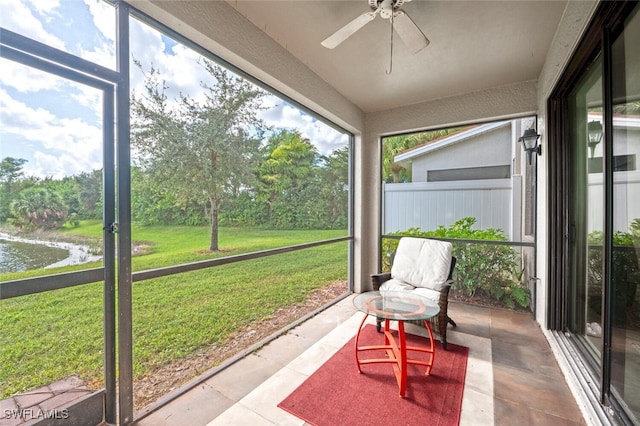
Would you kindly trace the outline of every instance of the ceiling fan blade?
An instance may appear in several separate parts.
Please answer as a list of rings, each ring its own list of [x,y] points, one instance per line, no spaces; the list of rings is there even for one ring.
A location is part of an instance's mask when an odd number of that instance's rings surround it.
[[[393,23],[394,28],[402,40],[413,54],[418,52],[429,45],[430,42],[420,29],[404,11],[399,10],[394,14]]]
[[[321,43],[325,48],[333,49],[369,22],[375,18],[377,11],[373,12],[367,12],[359,16],[337,31]]]

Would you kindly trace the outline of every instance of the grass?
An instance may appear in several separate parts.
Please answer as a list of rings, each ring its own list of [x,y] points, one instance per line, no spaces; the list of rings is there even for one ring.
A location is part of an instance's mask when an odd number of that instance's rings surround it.
[[[139,377],[155,367],[191,354],[212,344],[222,345],[239,329],[259,320],[270,316],[280,308],[301,302],[313,290],[347,277],[347,242],[329,245],[134,283],[133,296],[134,376]],[[86,285],[0,301],[0,398],[38,387],[71,375],[77,375],[98,386],[103,386],[103,331],[102,282]],[[133,270],[141,270],[335,237],[345,235],[344,231],[274,231],[221,228],[220,243],[223,253],[207,253],[209,230],[205,227],[147,227],[132,229],[134,242],[147,242],[150,248],[146,255],[132,257]],[[101,234],[101,225],[89,221],[76,228],[63,231],[65,238],[82,237],[98,238]],[[5,274],[0,277],[3,281],[20,277],[59,272],[80,268],[75,266],[43,271],[31,271],[20,274]]]

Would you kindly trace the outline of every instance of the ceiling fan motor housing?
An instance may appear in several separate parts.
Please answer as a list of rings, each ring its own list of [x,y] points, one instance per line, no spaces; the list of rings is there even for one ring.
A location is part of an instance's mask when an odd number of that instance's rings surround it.
[[[401,7],[404,3],[411,0],[368,0],[370,6],[373,11],[380,10],[380,16],[384,19],[390,19],[394,11]]]

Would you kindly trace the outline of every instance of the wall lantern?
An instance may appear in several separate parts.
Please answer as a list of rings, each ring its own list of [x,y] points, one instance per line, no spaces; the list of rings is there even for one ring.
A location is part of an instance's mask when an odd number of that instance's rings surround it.
[[[588,144],[590,151],[591,158],[594,158],[594,154],[595,148],[601,141],[603,135],[602,126],[600,122],[595,120],[588,123]]]
[[[524,150],[528,153],[528,161],[531,165],[531,158],[534,151],[540,156],[542,151],[541,146],[542,145],[538,145],[538,140],[541,136],[532,128],[525,130],[523,135],[519,140],[523,145]]]

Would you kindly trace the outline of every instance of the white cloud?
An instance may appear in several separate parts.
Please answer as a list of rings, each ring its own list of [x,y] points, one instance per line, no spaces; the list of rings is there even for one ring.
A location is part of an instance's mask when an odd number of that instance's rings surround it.
[[[0,0],[0,9],[3,11],[0,14],[0,25],[7,29],[22,35],[36,40],[56,48],[63,50],[65,49],[65,43],[57,37],[47,32],[44,28],[40,19],[36,18],[28,7],[24,3],[13,0]],[[53,0],[49,2],[43,2],[41,7],[37,9],[43,13],[51,13],[51,7],[57,6]],[[34,0],[34,4],[40,4],[40,0]]]
[[[93,23],[98,30],[109,40],[115,43],[116,36],[115,25],[115,11],[114,7],[106,3],[102,0],[84,0],[84,2],[89,8],[89,10],[93,18]]]
[[[200,82],[203,81],[211,80],[211,76],[206,71],[202,65],[197,62],[201,56],[192,50],[182,45],[177,45],[172,48],[173,56],[161,55],[164,62],[163,69],[172,85],[178,90],[184,93],[188,93],[193,97],[197,99],[201,99],[205,91],[201,88]]]
[[[97,46],[91,50],[82,50],[79,55],[84,59],[105,67],[112,70],[116,70],[116,58],[115,45],[104,44]]]
[[[64,80],[52,74],[46,73],[31,67],[28,67],[13,61],[2,59],[0,63],[2,66],[2,72],[0,72],[0,85],[4,87],[11,87],[22,93],[31,93],[43,90],[55,90],[63,85]]]
[[[51,112],[43,108],[33,108],[10,97],[5,90],[0,89],[0,120],[3,124],[3,133],[17,137],[31,142],[36,151],[32,154],[37,162],[25,165],[27,174],[43,177],[50,176],[57,178],[85,171],[101,168],[102,133],[100,128],[79,119],[61,119]]]
[[[188,94],[195,99],[202,99],[204,92],[199,83],[210,76],[198,62],[200,55],[191,49],[179,44],[171,47],[169,55],[165,52],[167,48],[161,34],[148,26],[137,21],[132,21],[130,30],[131,38],[131,53],[134,59],[141,63],[145,73],[152,67],[160,71],[160,78],[168,83],[166,93],[169,99],[177,99],[181,94]],[[137,67],[132,65],[131,72],[131,87],[139,94],[144,93],[144,76]]]
[[[19,134],[30,129],[28,127],[38,122],[48,122],[55,120],[55,115],[41,108],[35,109],[29,107],[25,104],[11,98],[5,90],[0,88],[0,120],[2,124],[4,132]]]
[[[103,99],[103,92],[88,86],[81,85],[77,84],[77,90],[69,94],[71,98],[78,102],[78,104],[90,110],[96,118],[102,117]]]
[[[60,6],[60,2],[57,0],[30,0],[29,3],[40,15],[45,16],[54,13],[56,9]]]
[[[51,177],[58,179],[70,175],[69,171],[75,171],[71,174],[77,174],[83,171],[100,169],[102,167],[101,162],[94,162],[90,168],[87,167],[88,164],[86,160],[66,154],[58,155],[53,155],[40,151],[36,151],[34,155],[34,162],[29,168],[25,167],[27,174],[42,177]]]
[[[79,53],[82,58],[93,62],[111,69],[116,69],[115,32],[115,20],[116,22],[115,8],[101,0],[83,0],[88,7],[95,27],[98,31],[104,37],[106,41],[99,45],[94,46],[91,50],[84,49]]]
[[[348,136],[336,130],[298,109],[287,104],[282,101],[274,101],[278,98],[273,98],[266,101],[266,105],[272,105],[270,108],[261,114],[262,119],[268,124],[278,128],[296,129],[300,131],[301,135],[306,138],[317,147],[318,151],[323,155],[328,155],[335,150],[344,147],[348,142]]]

